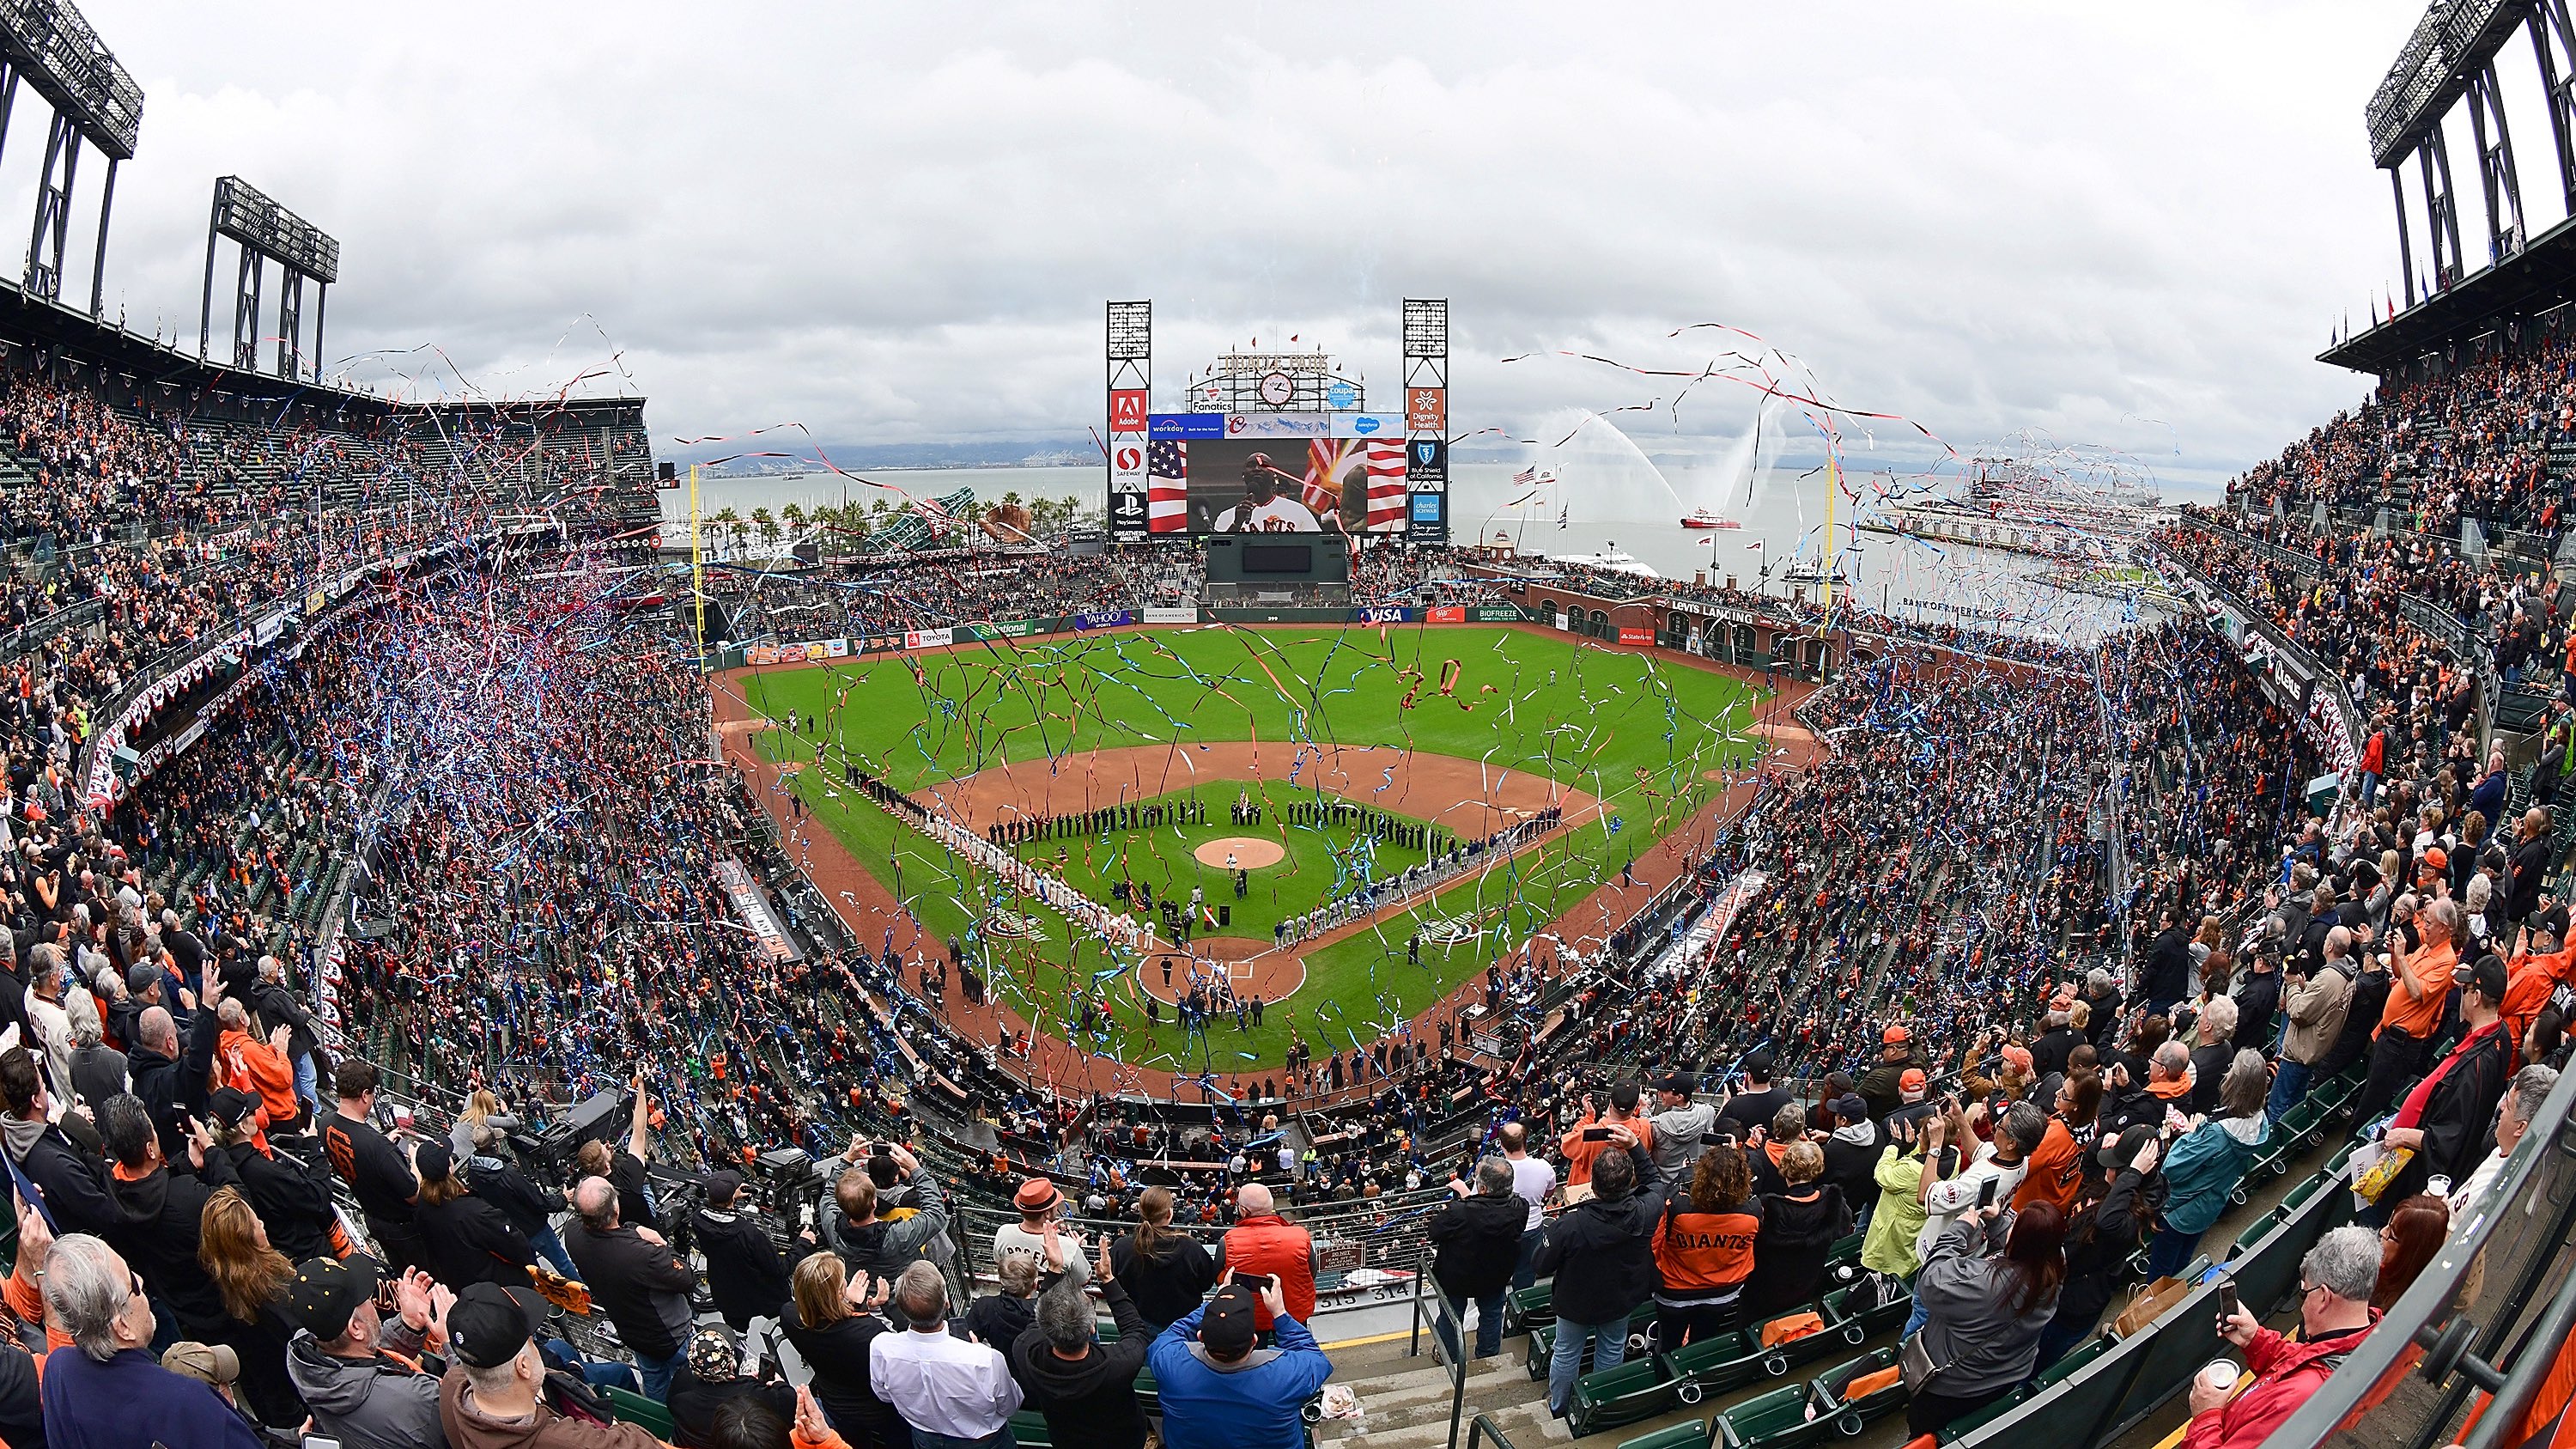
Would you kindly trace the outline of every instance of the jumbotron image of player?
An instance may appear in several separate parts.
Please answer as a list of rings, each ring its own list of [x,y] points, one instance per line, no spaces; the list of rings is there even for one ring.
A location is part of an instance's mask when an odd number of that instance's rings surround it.
[[[1213,529],[1221,533],[1282,532],[1318,532],[1324,528],[1315,513],[1294,497],[1283,496],[1280,485],[1284,482],[1291,490],[1303,489],[1303,480],[1273,465],[1267,453],[1255,452],[1246,457],[1241,471],[1246,494],[1242,503],[1219,514]]]

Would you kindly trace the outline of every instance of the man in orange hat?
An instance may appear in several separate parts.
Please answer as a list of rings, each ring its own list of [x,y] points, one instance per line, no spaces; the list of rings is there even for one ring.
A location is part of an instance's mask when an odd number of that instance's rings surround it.
[[[1087,1281],[1088,1269],[1079,1250],[1050,1255],[1047,1246],[1061,1235],[1058,1212],[1066,1200],[1048,1177],[1039,1174],[1024,1181],[1014,1194],[1014,1204],[1021,1216],[1020,1222],[996,1229],[994,1240],[994,1260],[997,1264],[1011,1254],[1031,1255],[1044,1271],[1053,1269],[1057,1256],[1063,1257],[1066,1275],[1078,1284]]]
[[[1883,1029],[1880,1061],[1855,1084],[1855,1091],[1868,1105],[1874,1119],[1883,1119],[1900,1105],[1901,1093],[1900,1083],[1907,1069],[1919,1069],[1928,1075],[1929,1065],[1915,1049],[1909,1030],[1902,1024],[1892,1024]]]

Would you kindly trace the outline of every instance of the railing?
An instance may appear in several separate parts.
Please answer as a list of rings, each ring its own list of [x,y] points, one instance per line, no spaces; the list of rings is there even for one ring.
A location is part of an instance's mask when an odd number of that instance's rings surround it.
[[[1513,1443],[1490,1415],[1480,1414],[1473,1419],[1468,1438],[1467,1449],[1480,1449],[1480,1445],[1489,1444],[1498,1449],[1516,1449]]]
[[[2481,1203],[2469,1212],[2376,1331],[2274,1432],[2269,1444],[2357,1449],[2425,1449],[2458,1441],[2461,1419],[2483,1390],[2496,1395],[2468,1441],[2472,1449],[2516,1443],[2515,1427],[2542,1384],[2570,1351],[2567,1332],[2576,1321],[2576,1242],[2576,1080],[2563,1073]]]
[[[2162,556],[2202,591],[2217,598],[2249,629],[2260,633],[2265,647],[2306,675],[2318,692],[2328,695],[2344,726],[2349,746],[2357,753],[2365,737],[2362,719],[2336,669],[2327,666],[2276,626],[2267,613],[2178,555],[2166,550]]]
[[[1434,1285],[1429,1297],[1436,1340],[1442,1328],[1446,1328],[1444,1366],[1452,1382],[1453,1391],[1447,1443],[1450,1449],[1456,1449],[1463,1410],[1469,1346],[1463,1319],[1451,1306],[1447,1294]],[[1410,1309],[1407,1357],[1418,1355],[1424,1316],[1424,1282],[1432,1276],[1426,1271],[1414,1275]]]

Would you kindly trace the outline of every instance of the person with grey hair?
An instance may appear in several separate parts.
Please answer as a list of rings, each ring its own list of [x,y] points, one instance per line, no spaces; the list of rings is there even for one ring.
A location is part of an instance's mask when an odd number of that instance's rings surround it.
[[[63,1003],[67,985],[61,949],[47,941],[29,949],[29,980],[20,1008],[30,1036],[29,1047],[40,1055],[50,1089],[59,1095],[72,1091],[71,1056],[73,1049],[70,1014]]]
[[[72,1025],[72,1049],[69,1081],[76,1100],[92,1107],[131,1089],[126,1054],[104,1044],[102,1019],[93,1011],[74,1017]]]
[[[1436,1251],[1431,1277],[1449,1311],[1435,1317],[1435,1342],[1454,1360],[1464,1355],[1451,1319],[1463,1328],[1468,1303],[1476,1305],[1478,1316],[1475,1357],[1492,1357],[1501,1351],[1503,1301],[1518,1263],[1520,1239],[1525,1225],[1525,1205],[1514,1193],[1514,1167],[1505,1157],[1487,1156],[1477,1163],[1472,1190],[1466,1178],[1453,1179],[1448,1188],[1458,1196],[1433,1218],[1427,1231]]]
[[[2307,1095],[2318,1067],[2341,1035],[2354,988],[2350,959],[2355,938],[2349,928],[2336,924],[2325,932],[2320,958],[2312,964],[2302,955],[2289,963],[2283,986],[2283,1006],[2287,1021],[2281,1054],[2266,1106],[2267,1121],[2275,1122]]]
[[[2382,1249],[2376,1231],[2349,1224],[2326,1232],[2299,1263],[2300,1336],[2294,1341],[2266,1327],[2245,1308],[2218,1320],[2218,1334],[2243,1352],[2255,1380],[2241,1391],[2197,1376],[2190,1392],[2191,1416],[2184,1439],[2185,1449],[2256,1449],[2301,1405],[2315,1394],[2379,1321],[2380,1313],[2369,1305],[2376,1288]]]
[[[2168,1190],[2163,1224],[2151,1246],[2148,1273],[2156,1277],[2177,1275],[2188,1265],[2199,1240],[2225,1210],[2229,1197],[2271,1132],[2263,1112],[2270,1085],[2270,1069],[2259,1051],[2238,1051],[2221,1079],[2216,1115],[2198,1114],[2183,1121],[2184,1132],[2173,1144],[2162,1167]]]
[[[2534,1064],[2520,1069],[2496,1104],[2493,1132],[2494,1148],[2465,1179],[2454,1188],[2449,1199],[2453,1221],[2460,1221],[2491,1189],[2504,1164],[2521,1141],[2541,1107],[2555,1086],[2560,1073],[2545,1065]]]
[[[1010,1346],[1010,1366],[1027,1404],[1046,1417],[1052,1442],[1067,1449],[1142,1449],[1150,1427],[1133,1387],[1155,1337],[1135,1304],[1114,1277],[1110,1243],[1105,1235],[1090,1278],[1112,1314],[1119,1335],[1113,1344],[1097,1343],[1094,1314],[1079,1282],[1063,1277],[1037,1299],[1035,1322]]]
[[[41,1218],[20,1203],[21,1252],[41,1255],[47,1317],[71,1339],[70,1350],[49,1354],[40,1392],[48,1445],[63,1449],[110,1449],[149,1444],[214,1446],[218,1449],[262,1449],[263,1442],[247,1422],[202,1382],[162,1368],[149,1349],[156,1328],[153,1310],[130,1266],[103,1239],[82,1233],[45,1243]]]
[[[870,1343],[870,1385],[876,1396],[894,1407],[911,1428],[917,1449],[961,1449],[965,1446],[1009,1446],[1008,1418],[1021,1406],[1024,1396],[1003,1355],[991,1347],[949,1335],[945,1326],[948,1298],[945,1281],[936,1267],[925,1261],[910,1264],[897,1279],[893,1300],[912,1326],[907,1331],[882,1333]]]
[[[694,1271],[674,1254],[656,1228],[621,1222],[619,1190],[605,1177],[588,1176],[576,1183],[571,1204],[579,1218],[567,1245],[598,1310],[606,1314],[626,1347],[634,1354],[646,1397],[664,1401],[695,1325],[689,1297],[697,1284]]]
[[[2402,930],[2390,936],[2391,983],[2371,1047],[2368,1074],[2356,1105],[2356,1121],[2365,1125],[2377,1119],[2396,1103],[2405,1085],[2421,1074],[2433,1038],[2438,1034],[2452,987],[2454,969],[2459,963],[2459,911],[2449,899],[2424,900],[2415,914],[2415,925],[2423,945],[2411,951]]]

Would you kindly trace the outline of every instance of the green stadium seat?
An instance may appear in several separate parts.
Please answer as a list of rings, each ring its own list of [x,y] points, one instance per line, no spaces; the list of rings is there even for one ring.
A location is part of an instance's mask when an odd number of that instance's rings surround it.
[[[1160,1415],[1158,1385],[1150,1367],[1140,1367],[1133,1384],[1133,1393],[1143,1411],[1150,1415]]]
[[[2281,1202],[2279,1211],[2285,1216],[2293,1213],[2323,1188],[2330,1179],[2330,1175],[2322,1172],[2310,1176],[2292,1187]]]
[[[1715,1431],[1710,1422],[1693,1421],[1678,1424],[1620,1443],[1616,1449],[1713,1449]]]
[[[1546,1379],[1553,1348],[1555,1329],[1553,1322],[1535,1326],[1530,1329],[1525,1365],[1529,1376],[1533,1381]]]
[[[642,1427],[667,1443],[676,1440],[676,1425],[668,1410],[661,1404],[641,1394],[611,1386],[601,1386],[598,1391],[618,1421]]]
[[[1760,1350],[1762,1372],[1771,1377],[1785,1376],[1793,1367],[1810,1362],[1852,1345],[1834,1330],[1830,1315],[1818,1308],[1800,1307],[1750,1325],[1746,1331],[1749,1340],[1759,1349],[1766,1325],[1813,1313],[1826,1319],[1825,1329]]]
[[[2030,1397],[2030,1388],[2024,1386],[2014,1390],[1979,1411],[1961,1418],[1937,1431],[1936,1436],[1940,1443],[1954,1443],[1969,1436],[1979,1429],[2014,1412]]]
[[[1762,1355],[1740,1329],[1701,1339],[1679,1349],[1665,1351],[1661,1356],[1669,1377],[1675,1381],[1677,1399],[1685,1406],[1695,1405],[1714,1395],[1724,1394],[1753,1381],[1760,1370]]]
[[[1022,1411],[1010,1414],[1007,1426],[1020,1449],[1053,1449],[1051,1431],[1043,1415],[1035,1412]]]
[[[1876,1334],[1902,1327],[1912,1307],[1912,1295],[1906,1294],[1882,1301],[1872,1307],[1855,1312],[1846,1307],[1852,1291],[1849,1287],[1826,1292],[1820,1301],[1830,1331],[1836,1333],[1850,1346],[1857,1347]]]
[[[1805,1385],[1789,1385],[1746,1400],[1719,1413],[1715,1421],[1729,1449],[1802,1449],[1835,1429],[1833,1418],[1807,1418],[1807,1390]]]
[[[1552,1305],[1552,1279],[1535,1283],[1531,1288],[1513,1290],[1506,1296],[1505,1313],[1505,1330],[1508,1335],[1528,1332],[1535,1325],[1554,1322],[1555,1315]]]
[[[1569,1432],[1577,1438],[1603,1429],[1650,1418],[1670,1410],[1676,1402],[1676,1386],[1660,1355],[1583,1375],[1577,1380],[1568,1419]]]
[[[2228,1255],[2231,1260],[2245,1255],[2264,1237],[2278,1226],[2282,1218],[2281,1210],[2275,1209],[2264,1214],[2247,1225],[2236,1238]]]
[[[2109,1350],[2113,1343],[2107,1336],[2097,1335],[2067,1353],[2033,1379],[2033,1391],[2044,1389],[2071,1376]]]
[[[1832,1417],[1844,1436],[1856,1435],[1868,1422],[1903,1406],[1908,1394],[1900,1380],[1854,1400],[1847,1396],[1848,1385],[1862,1376],[1895,1366],[1899,1350],[1888,1346],[1835,1366],[1811,1380],[1808,1387],[1819,1418]]]

